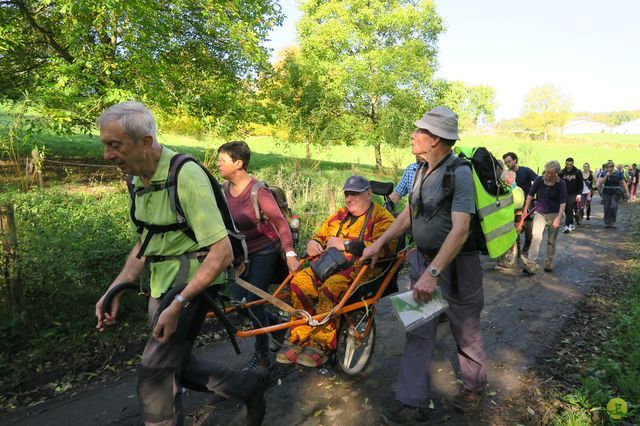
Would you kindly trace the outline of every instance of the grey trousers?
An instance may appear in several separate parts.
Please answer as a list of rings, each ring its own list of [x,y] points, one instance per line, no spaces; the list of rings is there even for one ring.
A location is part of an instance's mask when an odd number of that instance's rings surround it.
[[[453,294],[451,282],[451,266],[442,271],[438,283],[446,300],[450,306],[446,313],[453,336],[456,342],[462,381],[465,388],[477,392],[484,390],[487,380],[485,365],[485,352],[480,327],[480,314],[484,304],[484,294],[481,268],[478,255],[459,255],[455,260],[458,279],[458,294]],[[425,407],[430,396],[431,380],[438,318],[435,319],[411,332],[406,334],[406,345],[400,361],[400,369],[396,389],[396,399],[407,405],[415,407]],[[412,289],[427,265],[423,257],[416,252],[411,254],[409,260],[411,285]]]
[[[139,368],[137,390],[145,424],[150,425],[182,425],[183,421],[181,390],[183,386],[199,391],[210,391],[230,399],[247,400],[256,385],[256,376],[249,371],[243,372],[232,370],[221,364],[197,358],[191,354],[195,338],[199,332],[207,312],[208,308],[202,297],[198,297],[182,311],[176,331],[166,343],[160,343],[151,335],[143,352],[141,364]],[[157,311],[160,303],[160,299],[150,298],[148,308],[150,329],[154,326],[159,315]]]
[[[608,193],[603,190],[602,197],[604,204],[604,219],[605,225],[611,225],[616,223],[617,218],[618,202],[620,198],[619,194],[613,193]]]

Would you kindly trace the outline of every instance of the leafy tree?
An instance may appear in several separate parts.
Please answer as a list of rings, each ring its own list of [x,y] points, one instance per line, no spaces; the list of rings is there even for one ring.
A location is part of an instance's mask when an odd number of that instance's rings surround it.
[[[466,130],[477,126],[482,120],[489,121],[493,121],[496,106],[495,99],[495,91],[492,87],[484,85],[473,86],[467,85],[461,81],[447,82],[444,95],[443,104],[449,107],[459,115],[459,125],[462,130]]]
[[[552,85],[545,85],[539,87],[533,88],[525,98],[522,112],[521,121],[526,130],[541,135],[544,140],[547,140],[552,129],[562,127],[570,119],[572,104],[570,99],[566,98],[558,88]]]
[[[412,122],[439,98],[441,86],[432,79],[436,64],[437,38],[444,28],[431,0],[306,0],[301,2],[302,17],[297,28],[305,72],[313,72],[320,80],[322,89],[329,88],[333,95],[339,92],[338,119],[345,124],[338,128],[344,140],[364,141],[374,146],[377,168],[382,166],[381,142],[395,143],[406,140]],[[309,117],[328,113],[320,108],[315,110]],[[329,102],[330,109],[336,106]]]
[[[264,105],[268,121],[284,129],[288,132],[290,140],[300,143],[304,143],[306,147],[306,158],[311,159],[311,148],[312,144],[350,142],[343,139],[350,134],[342,127],[349,118],[342,112],[342,103],[341,92],[332,83],[332,79],[325,75],[321,74],[315,66],[306,62],[298,46],[283,49],[280,53],[280,58],[274,65],[272,70],[261,82],[262,94],[266,97]]]
[[[212,0],[186,0],[177,2],[164,0],[106,1],[82,0],[2,0],[0,7],[0,97],[17,100],[27,90],[44,105],[61,126],[81,125],[90,126],[98,112],[109,104],[129,99],[138,99],[168,110],[179,105],[195,116],[226,117],[232,123],[245,113],[241,95],[248,88],[242,79],[252,76],[266,63],[267,52],[260,44],[270,29],[281,22],[280,9],[275,0],[231,0],[224,2]]]

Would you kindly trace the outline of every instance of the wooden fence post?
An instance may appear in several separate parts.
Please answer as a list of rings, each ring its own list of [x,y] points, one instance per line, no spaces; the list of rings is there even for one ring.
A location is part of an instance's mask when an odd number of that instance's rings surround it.
[[[17,235],[14,214],[14,209],[10,203],[5,205],[0,205],[0,233],[2,240],[3,275],[7,288],[8,296],[8,300],[12,314],[15,315],[23,311],[23,295],[18,282],[16,262],[17,260]]]
[[[32,159],[34,167],[34,173],[36,174],[38,181],[38,185],[40,189],[44,188],[42,169],[43,157],[41,157],[40,152],[36,146],[32,151]]]

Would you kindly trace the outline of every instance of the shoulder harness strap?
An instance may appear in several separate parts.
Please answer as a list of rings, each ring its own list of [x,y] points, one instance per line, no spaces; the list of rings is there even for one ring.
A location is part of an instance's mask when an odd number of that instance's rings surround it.
[[[260,208],[258,200],[258,193],[260,189],[264,188],[268,188],[268,185],[263,181],[257,181],[253,186],[251,192],[251,198],[254,209],[256,220],[256,222],[265,222],[264,216]]]

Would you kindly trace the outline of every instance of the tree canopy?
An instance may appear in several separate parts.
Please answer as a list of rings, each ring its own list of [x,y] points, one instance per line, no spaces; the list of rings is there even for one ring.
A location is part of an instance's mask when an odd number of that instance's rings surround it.
[[[525,98],[522,112],[521,121],[525,129],[536,134],[540,134],[544,140],[547,140],[552,129],[562,127],[571,117],[572,102],[562,93],[560,89],[552,85],[545,85],[533,88]]]
[[[323,88],[328,88],[332,95],[324,99],[347,126],[343,127],[342,138],[365,142],[375,146],[376,166],[381,167],[381,142],[395,143],[406,139],[411,123],[440,98],[442,86],[433,77],[436,67],[437,41],[443,25],[432,1],[398,0],[307,0],[301,2],[302,17],[297,26],[303,69],[316,75]],[[315,112],[308,117],[315,117]]]
[[[124,1],[120,0],[3,0],[0,6],[0,97],[17,100],[26,92],[57,115],[60,123],[90,125],[99,111],[109,104],[128,99],[138,99],[168,110],[179,107],[197,116],[241,118],[244,106],[242,94],[248,88],[243,79],[254,74],[266,64],[267,52],[261,44],[270,29],[282,21],[281,9],[275,0],[233,0],[222,2],[211,0],[185,0],[181,1],[149,0]]]

